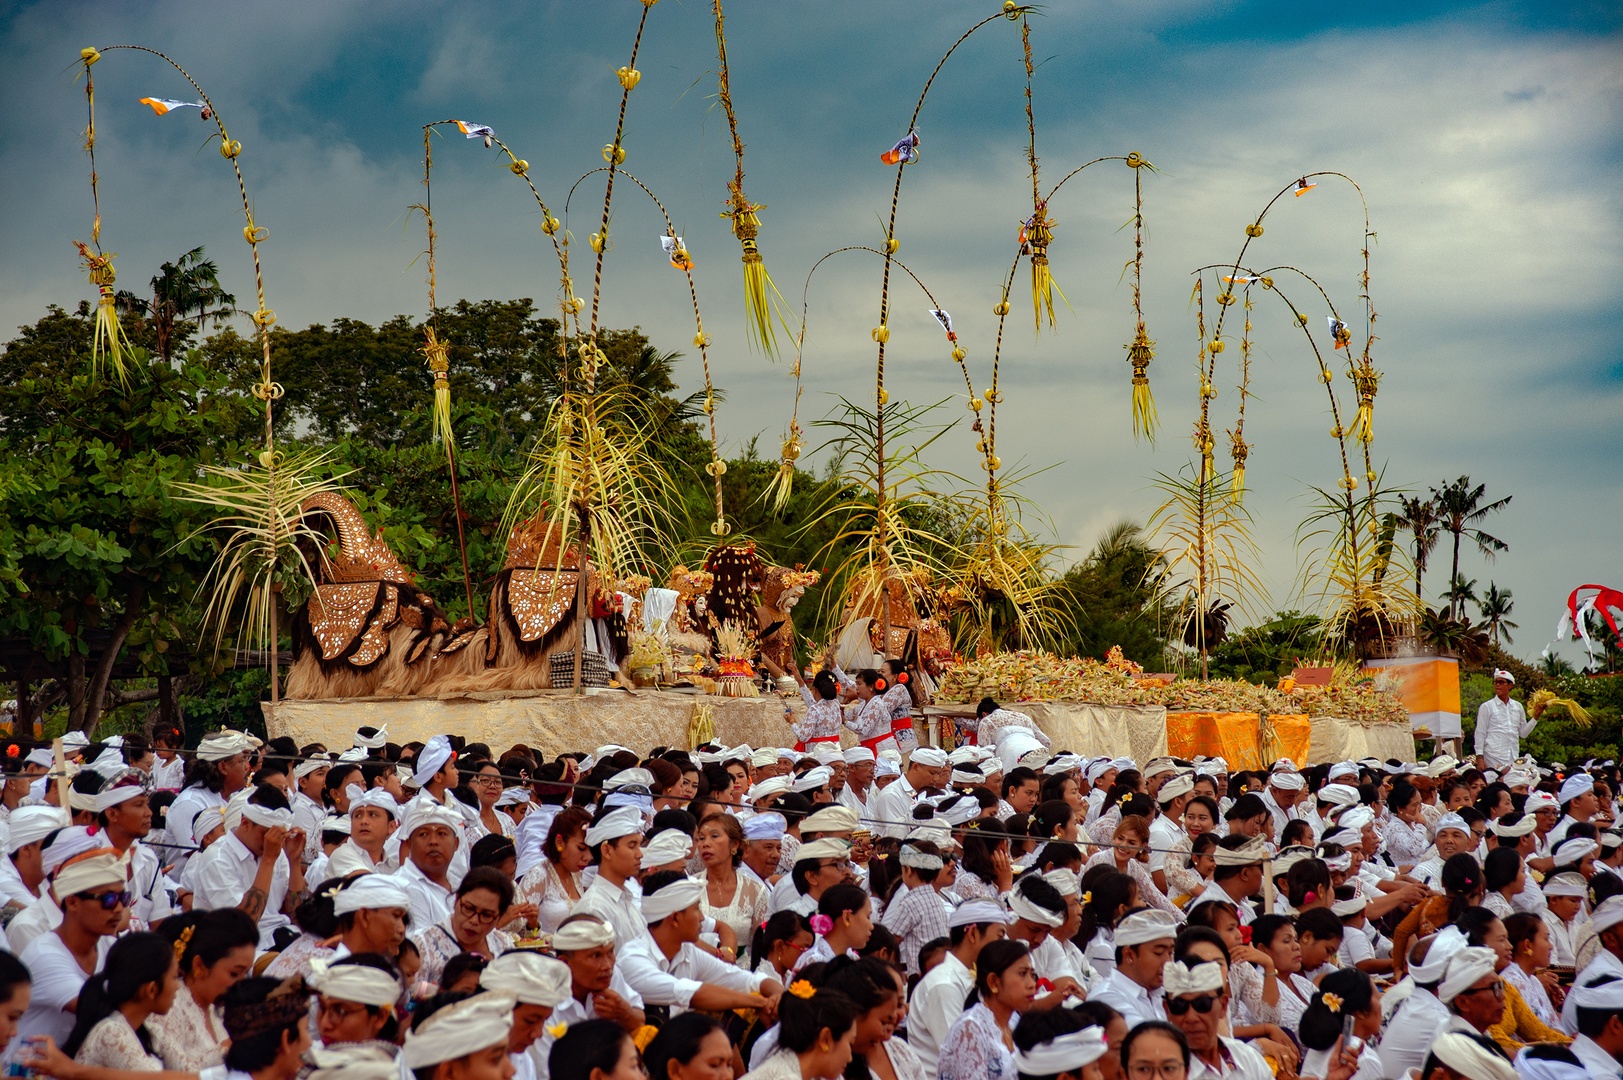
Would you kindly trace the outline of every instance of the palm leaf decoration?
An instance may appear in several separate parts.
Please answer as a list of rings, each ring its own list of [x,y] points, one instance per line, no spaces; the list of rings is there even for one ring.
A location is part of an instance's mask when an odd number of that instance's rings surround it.
[[[1065,585],[1051,568],[1057,546],[1040,541],[1038,532],[1027,527],[1027,517],[1042,518],[1037,506],[1013,489],[1044,470],[1022,471],[1012,469],[996,480],[995,490],[962,499],[966,509],[951,582],[965,607],[956,620],[957,637],[979,652],[1053,647],[1071,627],[1061,600]],[[1052,535],[1052,525],[1043,520],[1044,532]]]
[[[327,537],[303,523],[300,508],[311,496],[345,491],[340,481],[350,473],[329,474],[334,453],[308,451],[289,456],[261,454],[259,460],[243,468],[205,466],[208,483],[176,483],[177,498],[211,508],[216,516],[182,542],[210,534],[220,536],[220,551],[198,588],[197,595],[205,598],[203,618],[204,637],[212,631],[214,652],[218,653],[229,625],[237,624],[237,648],[261,649],[274,656],[277,645],[278,612],[282,606],[299,607],[316,590],[316,573],[308,556],[324,549]]]
[[[1266,591],[1252,568],[1260,557],[1250,533],[1251,519],[1243,505],[1229,495],[1228,478],[1204,465],[1190,464],[1176,476],[1158,472],[1155,484],[1167,497],[1149,520],[1148,529],[1162,560],[1151,579],[1157,606],[1171,609],[1174,635],[1191,644],[1201,656],[1202,678],[1207,676],[1207,658],[1234,607],[1253,618]]]
[[[1360,657],[1368,657],[1384,643],[1418,625],[1425,610],[1420,600],[1408,587],[1413,572],[1407,552],[1394,540],[1400,516],[1386,508],[1399,506],[1397,494],[1373,485],[1367,496],[1359,498],[1344,484],[1336,489],[1310,487],[1316,503],[1298,531],[1298,544],[1312,544],[1304,560],[1304,581],[1319,580],[1318,599],[1329,642],[1343,644]]]

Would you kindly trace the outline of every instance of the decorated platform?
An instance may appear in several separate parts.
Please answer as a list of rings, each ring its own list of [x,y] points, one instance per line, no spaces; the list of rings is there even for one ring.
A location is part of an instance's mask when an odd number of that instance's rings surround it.
[[[449,732],[499,748],[523,743],[549,757],[614,742],[643,749],[659,746],[689,747],[689,727],[698,708],[710,707],[715,740],[728,745],[779,746],[793,744],[781,698],[740,698],[656,690],[588,689],[579,696],[568,690],[454,694],[435,697],[284,700],[276,704],[262,703],[267,730],[272,737],[289,736],[297,743],[320,742],[330,747],[347,747],[359,725],[388,726],[391,741],[403,743]]]

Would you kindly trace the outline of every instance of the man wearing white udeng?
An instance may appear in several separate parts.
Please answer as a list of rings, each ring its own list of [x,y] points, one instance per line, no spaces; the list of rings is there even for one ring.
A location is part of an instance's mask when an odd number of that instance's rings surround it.
[[[1520,741],[1531,733],[1538,721],[1537,715],[1529,719],[1521,703],[1508,697],[1516,679],[1508,670],[1495,669],[1493,680],[1495,695],[1480,706],[1477,714],[1474,743],[1481,767],[1504,771],[1519,755]]]

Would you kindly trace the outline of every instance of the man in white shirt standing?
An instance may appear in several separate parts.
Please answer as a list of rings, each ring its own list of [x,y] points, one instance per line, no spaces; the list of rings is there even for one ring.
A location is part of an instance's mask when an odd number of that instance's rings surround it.
[[[285,794],[270,784],[261,784],[240,806],[240,822],[233,824],[228,815],[237,811],[235,801],[228,811],[227,834],[204,851],[196,877],[196,908],[239,908],[260,924],[260,952],[277,947],[276,932],[286,927],[292,935],[290,915],[305,886],[301,857],[305,838],[295,826]]]
[[[1503,771],[1519,756],[1520,740],[1530,735],[1538,720],[1538,716],[1528,717],[1522,705],[1508,696],[1515,684],[1513,673],[1496,668],[1493,679],[1495,695],[1479,707],[1477,715],[1474,742],[1479,768],[1490,768]]]
[[[462,825],[461,816],[431,800],[417,799],[408,805],[403,823],[398,833],[402,838],[400,849],[403,856],[397,876],[410,898],[413,927],[422,928],[438,924],[451,915],[455,885],[450,881],[449,870],[457,847]]]
[[[927,1076],[934,1076],[938,1068],[940,1047],[952,1025],[964,1012],[966,997],[974,986],[974,965],[983,946],[1006,936],[1007,915],[1002,906],[990,900],[979,899],[960,904],[949,920],[949,949],[941,961],[919,981],[912,994],[908,1041],[924,1065]]]
[[[1157,909],[1141,908],[1124,915],[1114,930],[1116,969],[1103,985],[1089,994],[1089,1000],[1106,1003],[1122,1015],[1130,1029],[1145,1020],[1167,1020],[1163,989],[1164,970],[1172,955],[1178,927],[1173,916]]]

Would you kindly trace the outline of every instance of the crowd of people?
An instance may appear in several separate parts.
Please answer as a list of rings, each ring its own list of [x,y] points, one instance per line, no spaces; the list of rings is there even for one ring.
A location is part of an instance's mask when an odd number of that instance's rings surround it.
[[[985,700],[974,742],[952,750],[880,738],[842,749],[837,731],[803,729],[798,747],[629,748],[612,743],[546,760],[522,744],[503,751],[448,735],[403,744],[368,726],[339,748],[218,730],[188,751],[177,729],[95,743],[69,736],[61,754],[21,738],[2,741],[0,1023],[6,1067],[71,1080],[116,1080],[151,1071],[210,1080],[375,1080],[733,1080],[1113,1080],[1265,1078],[1484,1080],[1623,1076],[1623,852],[1615,763],[1363,760],[1233,771],[1221,760],[1086,758],[1055,747],[1027,716]],[[856,678],[876,701],[892,671]],[[835,680],[816,679],[812,705],[841,693]]]

